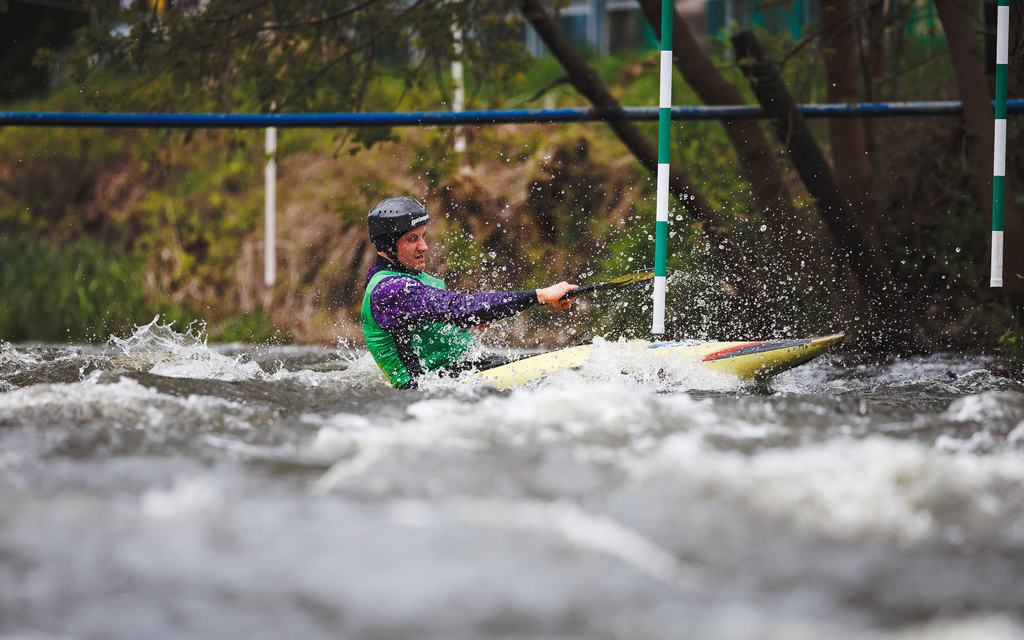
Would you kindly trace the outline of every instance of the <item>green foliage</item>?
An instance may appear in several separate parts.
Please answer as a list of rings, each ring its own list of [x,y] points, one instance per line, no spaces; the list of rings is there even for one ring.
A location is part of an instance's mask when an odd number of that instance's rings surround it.
[[[113,333],[130,333],[136,325],[145,323],[158,312],[172,320],[186,318],[181,310],[165,303],[157,304],[147,300],[143,293],[139,262],[119,251],[109,249],[91,240],[81,239],[57,250],[44,240],[15,236],[0,239],[0,335],[9,340],[104,340]]]
[[[280,245],[292,272],[278,290],[294,310],[286,317],[274,300],[274,316],[330,325],[358,288],[363,216],[369,203],[396,189],[410,189],[432,201],[453,188],[452,202],[464,206],[434,228],[451,285],[467,288],[541,287],[559,279],[600,279],[651,265],[655,185],[604,124],[578,123],[529,127],[466,127],[470,148],[463,159],[450,152],[453,130],[444,128],[281,131],[279,150],[283,202],[296,202],[295,227],[316,221],[319,235],[295,233],[293,245]],[[445,109],[451,94],[452,24],[464,28],[469,107],[584,106],[585,100],[559,78],[565,71],[549,56],[524,63],[520,24],[507,0],[427,2],[336,0],[311,5],[282,0],[245,5],[213,0],[204,12],[155,14],[134,10],[125,16],[131,36],[119,35],[100,19],[66,61],[73,84],[23,108],[43,110],[264,111],[275,101],[279,111]],[[89,263],[78,243],[116,247],[117,264],[131,265],[142,304],[112,301],[115,317],[123,304],[151,311],[146,300],[172,301],[179,314],[204,316],[219,340],[286,340],[263,311],[237,311],[257,307],[263,159],[261,132],[89,130],[8,128],[0,131],[0,232],[60,249],[31,258],[55,279],[65,278],[64,255]],[[939,345],[994,344],[1010,323],[988,294],[979,288],[988,233],[969,194],[956,127],[945,120],[874,122],[880,177],[875,197],[896,278],[909,283],[927,317],[920,322]],[[840,265],[825,253],[805,270],[780,278],[769,269],[774,254],[791,248],[773,246],[721,123],[701,120],[674,124],[672,158],[718,213],[730,238],[748,253],[773,289],[759,309],[739,309],[720,253],[676,201],[671,201],[669,324],[674,337],[752,337],[744,320],[756,319],[779,335],[836,330],[854,321],[856,311],[841,304],[851,284]],[[911,38],[889,59],[875,98],[936,98],[956,95],[949,65],[936,42]],[[760,31],[759,35],[799,101],[824,100],[823,48]],[[626,105],[658,104],[656,51],[591,58],[610,90]],[[590,312],[572,317],[593,334],[645,336],[649,333],[649,296],[639,290],[598,297]],[[64,339],[64,325],[29,321],[31,305],[23,306],[17,323],[2,326],[16,336],[32,325],[40,338]],[[719,71],[754,102],[726,44]],[[673,84],[675,104],[701,103],[678,74]],[[792,173],[786,173],[802,216],[811,208]],[[84,286],[69,284],[63,299],[93,298]],[[821,141],[828,140],[824,120],[812,124]],[[1011,120],[1010,154],[1021,135]],[[305,210],[327,211],[332,227]],[[654,140],[656,123],[642,123],[641,128]],[[360,17],[341,21],[342,13],[358,8]],[[467,178],[461,170],[465,163],[478,168]],[[1007,167],[1024,167],[1024,158],[1011,159]]]
[[[139,320],[137,310],[153,311],[154,305],[136,303],[138,299],[162,301],[157,307],[174,309],[172,316],[205,316],[215,321],[229,309],[210,313],[209,304],[231,286],[244,237],[260,224],[262,209],[262,149],[251,132],[180,132],[47,128],[6,128],[0,134],[5,169],[0,169],[0,230],[30,248],[21,259],[12,250],[6,257],[5,276],[19,280],[19,292],[28,293],[51,277],[62,282],[57,289],[43,294],[59,296],[62,305],[81,299],[78,310],[32,322],[31,314],[44,315],[47,308],[23,304],[6,309],[8,321],[3,326],[6,338],[59,339],[106,338],[105,330]],[[127,277],[124,302],[92,294],[103,291],[109,276]],[[88,285],[73,277],[80,265],[99,274]],[[104,270],[101,246],[115,247],[110,272]],[[38,266],[40,278],[23,277]]]
[[[1024,377],[1024,328],[1019,315],[998,338],[999,353],[1004,359],[1018,377]]]
[[[210,331],[210,337],[217,342],[238,342],[268,344],[290,344],[294,342],[294,336],[291,332],[278,328],[263,310],[252,310],[233,316],[216,328]]]
[[[388,75],[400,81],[404,91],[414,91],[434,81],[454,56],[453,26],[467,34],[462,44],[464,58],[470,62],[468,72],[501,90],[515,77],[513,62],[522,58],[521,36],[511,0],[460,0],[441,2],[393,0],[328,0],[312,3],[283,0],[241,4],[227,0],[210,0],[201,11],[166,11],[162,15],[146,10],[144,3],[134,3],[131,9],[95,22],[83,32],[69,64],[74,81],[85,84],[99,68],[137,79],[135,89],[117,96],[124,101],[145,92],[152,104],[162,100],[183,109],[203,107],[219,110],[269,110],[273,104],[282,112],[364,110],[373,94],[366,89],[375,78]],[[115,20],[122,23],[119,29],[110,28]]]
[[[212,292],[223,288],[232,276],[231,268],[241,249],[242,238],[259,224],[262,201],[261,162],[258,149],[251,135],[246,138],[230,133],[207,133],[209,145],[192,142],[177,147],[177,153],[172,151],[154,184],[138,202],[132,213],[135,229],[133,248],[138,255],[147,256],[152,270],[160,274],[162,287],[167,291],[177,290],[186,281],[198,280]],[[189,153],[189,147],[198,148],[199,153]],[[216,154],[212,157],[205,154],[212,151]]]
[[[5,128],[0,131],[0,146],[4,151],[4,159],[16,174],[0,180],[0,230],[21,231],[58,237],[74,237],[95,218],[95,212],[79,207],[100,173],[108,172],[126,157],[122,149],[125,142],[124,137],[97,130],[81,131],[52,128]],[[82,158],[90,158],[84,167]]]

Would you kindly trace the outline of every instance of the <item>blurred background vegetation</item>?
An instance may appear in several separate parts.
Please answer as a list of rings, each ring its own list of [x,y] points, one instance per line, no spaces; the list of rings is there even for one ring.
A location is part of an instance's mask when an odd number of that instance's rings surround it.
[[[401,193],[423,199],[435,215],[433,268],[457,288],[520,288],[600,278],[652,266],[654,180],[603,123],[463,127],[469,149],[457,155],[451,127],[279,130],[277,286],[262,286],[263,130],[156,130],[5,127],[0,133],[0,339],[98,342],[159,315],[176,320],[204,319],[215,341],[361,342],[357,316],[365,271],[374,257],[363,228],[366,211],[380,198]],[[79,13],[7,3],[25,35],[6,47],[5,111],[261,112],[360,111],[445,110],[451,103],[452,24],[464,27],[468,108],[586,106],[554,57],[529,52],[516,1],[329,3],[276,2],[226,3],[94,3]],[[875,161],[872,198],[895,279],[904,284],[913,323],[933,348],[1023,351],[1017,306],[987,288],[988,212],[968,183],[962,119],[956,117],[871,120]],[[669,327],[673,338],[718,338],[789,336],[856,328],[861,319],[849,300],[850,276],[824,252],[775,243],[721,123],[691,120],[674,124],[672,158],[729,228],[720,229],[743,248],[763,277],[779,281],[754,306],[738,304],[728,268],[703,228],[673,202]],[[649,327],[648,295],[622,292],[578,304],[569,321],[538,310],[491,328],[487,340],[516,346],[556,344],[597,335],[646,337]],[[958,99],[957,85],[940,24],[932,19],[928,38],[906,38],[884,64],[875,100]],[[797,30],[757,30],[796,100],[826,102],[825,43],[813,41],[814,23]],[[656,53],[646,48],[597,53],[581,43],[578,48],[622,105],[656,105],[658,88]],[[721,74],[751,103],[756,103],[729,50],[727,28],[704,42]],[[814,204],[772,140],[796,215],[815,234]],[[1022,129],[1011,116],[1007,162],[1010,199],[1020,206],[1014,185],[1022,184]],[[701,104],[697,94],[676,74],[674,103]],[[779,255],[797,255],[800,268],[779,274]],[[810,127],[828,151],[829,130],[819,119]],[[895,4],[927,11],[929,2],[901,0]],[[656,123],[641,123],[642,132],[656,140]]]

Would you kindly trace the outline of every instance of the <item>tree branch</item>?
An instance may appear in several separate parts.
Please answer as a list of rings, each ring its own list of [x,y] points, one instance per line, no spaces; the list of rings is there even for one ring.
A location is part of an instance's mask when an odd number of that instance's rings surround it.
[[[652,175],[657,175],[657,150],[634,123],[623,118],[622,107],[607,89],[595,70],[579,56],[551,18],[540,0],[519,0],[520,11],[564,68],[573,86],[597,108],[609,112],[608,124],[623,143]],[[705,222],[704,231],[718,248],[727,254],[729,264],[740,276],[740,288],[749,291],[760,286],[759,280],[739,247],[729,237],[726,230],[731,226],[714,211],[678,168],[670,169],[669,190],[695,220]]]

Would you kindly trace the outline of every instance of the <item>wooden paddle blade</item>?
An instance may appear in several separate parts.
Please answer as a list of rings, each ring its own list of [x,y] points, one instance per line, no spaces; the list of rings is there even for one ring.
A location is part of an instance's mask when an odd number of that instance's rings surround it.
[[[647,281],[654,278],[654,272],[649,270],[647,271],[640,271],[624,274],[608,280],[605,284],[612,286],[622,286]]]
[[[623,287],[646,282],[654,279],[654,272],[649,270],[629,273],[617,276],[605,282],[589,284],[581,286],[562,297],[566,299],[590,292]]]

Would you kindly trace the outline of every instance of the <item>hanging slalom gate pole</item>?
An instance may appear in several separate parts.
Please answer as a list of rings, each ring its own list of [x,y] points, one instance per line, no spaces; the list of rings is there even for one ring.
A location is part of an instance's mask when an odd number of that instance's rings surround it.
[[[451,66],[452,79],[454,87],[452,108],[453,112],[460,113],[464,111],[464,84],[463,65],[461,59],[463,52],[463,37],[461,28],[455,27],[453,31],[453,48],[454,56]],[[454,132],[454,152],[461,154],[466,150],[466,140],[465,135],[461,127],[457,126]]]
[[[674,16],[674,8],[672,0],[662,0],[661,31],[658,151],[658,164],[656,194],[656,208],[653,311],[652,333],[656,335],[664,334],[665,328],[665,306],[667,263],[669,182],[670,170],[670,144],[673,60],[672,53],[672,27]]]
[[[998,0],[997,13],[996,78],[995,95],[995,120],[993,170],[992,225],[992,240],[990,286],[994,288],[1003,286],[1004,210],[1005,176],[1006,120],[1008,60],[1009,0]]]
[[[276,258],[275,245],[276,223],[276,127],[266,128],[265,143],[266,162],[264,170],[265,180],[265,219],[264,256],[264,282],[267,287],[274,286],[276,279]]]
[[[573,122],[603,122],[613,119],[631,121],[653,121],[659,119],[659,109],[655,107],[622,107],[614,110],[567,107],[561,108],[530,109],[414,112],[273,113],[116,113],[0,111],[0,126],[136,128],[223,128],[238,129],[275,127],[286,128],[389,127],[410,127],[464,125],[531,124]],[[954,100],[937,101],[797,104],[797,110],[807,119],[878,118],[921,116],[958,116],[964,113],[962,102]],[[759,105],[691,105],[672,107],[673,120],[749,120],[770,118]],[[1006,101],[1007,113],[1024,114],[1024,99]]]

